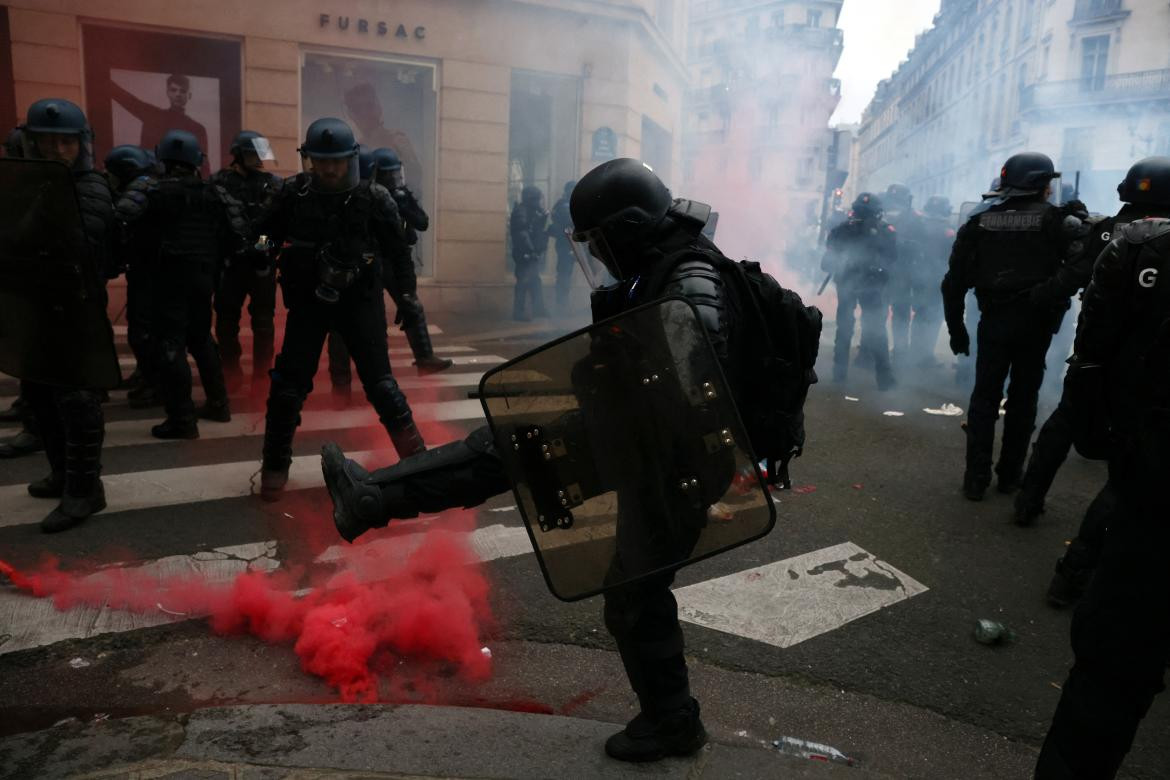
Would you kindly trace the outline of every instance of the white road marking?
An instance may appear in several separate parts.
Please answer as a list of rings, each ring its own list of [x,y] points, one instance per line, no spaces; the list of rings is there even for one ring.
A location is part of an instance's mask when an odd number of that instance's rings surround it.
[[[302,412],[299,431],[340,430],[381,426],[377,414],[370,406],[364,404],[342,411],[323,410]],[[188,440],[159,440],[150,435],[150,429],[163,420],[164,414],[160,408],[157,416],[147,419],[123,420],[106,423],[103,448],[111,448],[165,443],[180,444]],[[483,419],[482,405],[478,399],[462,399],[428,403],[411,403],[415,419],[420,422],[435,421],[475,421]],[[201,439],[220,439],[264,435],[265,414],[261,412],[236,412],[228,423],[200,421],[199,430]],[[0,429],[0,438],[17,434],[19,428]],[[5,480],[0,475],[0,484]]]
[[[448,355],[452,356],[461,354],[476,353],[475,349],[468,346],[454,345],[456,346],[437,346],[434,350],[437,355]],[[391,358],[410,358],[414,355],[409,347],[389,347],[388,352]],[[118,362],[121,368],[132,368],[136,366],[137,362],[136,358],[131,355],[123,355],[118,358]],[[253,363],[253,356],[248,349],[240,357],[240,365],[249,366]],[[323,349],[319,365],[327,365],[327,353]],[[394,364],[409,365],[410,361],[394,360]],[[194,366],[194,361],[189,356],[188,361],[190,365]]]
[[[688,622],[784,648],[836,629],[847,623],[927,591],[926,587],[851,542],[844,543],[676,590],[680,617]]]
[[[101,634],[122,632],[184,620],[188,615],[168,609],[165,601],[160,601],[157,610],[138,613],[104,605],[100,607],[80,606],[61,611],[56,609],[52,599],[32,597],[11,589],[0,590],[0,654],[36,647],[68,639],[87,638]],[[134,568],[137,572],[145,572],[161,580],[178,577],[196,578],[211,583],[227,583],[246,571],[270,571],[279,567],[276,541],[267,541],[216,549],[189,555],[168,556]],[[87,578],[96,583],[102,582],[100,573]]]
[[[116,337],[120,336],[125,337],[128,332],[128,326],[125,324],[112,324],[114,334]],[[428,333],[431,335],[443,335],[443,330],[439,326],[428,323]],[[405,338],[404,334],[398,327],[388,327],[388,335],[396,335],[399,337]],[[246,327],[242,327],[240,332],[241,340],[246,336],[252,335],[250,329]]]

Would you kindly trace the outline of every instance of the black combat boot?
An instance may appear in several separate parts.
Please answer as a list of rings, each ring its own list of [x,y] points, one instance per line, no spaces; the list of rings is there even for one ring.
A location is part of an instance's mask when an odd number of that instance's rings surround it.
[[[262,459],[260,495],[264,501],[273,502],[279,500],[288,481],[292,457],[292,446],[296,429],[300,423],[300,412],[304,398],[286,386],[278,386],[268,398]]]
[[[145,381],[136,389],[128,392],[127,397],[129,406],[134,409],[139,409],[150,408],[162,405],[162,397],[157,391],[155,385],[149,381]]]
[[[187,440],[199,439],[199,432],[196,418],[168,418],[163,422],[151,428],[151,435],[156,438],[166,440],[180,439]]]
[[[446,370],[454,364],[453,360],[436,357],[426,323],[425,316],[418,316],[411,321],[409,325],[404,325],[403,330],[415,358],[414,364],[421,376]]]
[[[657,761],[670,756],[689,756],[701,749],[707,743],[707,734],[701,720],[699,703],[692,698],[689,704],[660,716],[653,717],[644,712],[635,717],[622,731],[610,737],[604,746],[607,755],[620,761],[641,762]]]
[[[274,502],[280,499],[289,478],[289,466],[281,467],[277,465],[266,466],[261,467],[260,497],[267,502]]]
[[[89,408],[76,413],[77,417],[68,424],[65,448],[65,466],[61,501],[57,508],[41,521],[41,530],[46,533],[56,533],[76,526],[92,515],[106,508],[104,487],[100,478],[100,463],[101,449],[104,438],[104,427],[99,407],[96,414]]]
[[[30,495],[37,498],[60,498],[63,496],[65,480],[63,472],[54,470],[47,476],[31,483],[27,486],[27,490]]]
[[[381,492],[376,485],[364,484],[369,473],[357,463],[346,459],[338,446],[332,442],[322,446],[322,469],[324,480],[333,504],[333,519],[339,534],[350,543],[370,528],[385,526],[388,520],[382,516]]]
[[[20,431],[17,435],[4,442],[0,443],[0,458],[18,458],[39,451],[44,448],[44,444],[40,436],[25,428]]]
[[[1016,495],[1014,502],[1014,522],[1019,526],[1024,527],[1033,525],[1039,516],[1044,513],[1044,498],[1036,499],[1025,483]]]
[[[1019,470],[1011,472],[1000,471],[997,476],[997,491],[1002,494],[1009,495],[1016,492],[1021,487],[1021,476]]]

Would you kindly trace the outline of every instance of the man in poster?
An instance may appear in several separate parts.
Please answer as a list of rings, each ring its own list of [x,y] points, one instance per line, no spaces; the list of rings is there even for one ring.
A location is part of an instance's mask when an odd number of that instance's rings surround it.
[[[199,142],[201,149],[209,149],[206,128],[186,113],[186,108],[191,98],[191,86],[189,77],[179,74],[172,74],[167,77],[166,88],[169,108],[162,108],[147,102],[135,96],[111,79],[109,83],[112,98],[142,123],[139,146],[152,151],[166,132],[173,129],[191,132]],[[204,179],[210,176],[210,164],[205,157],[200,170]]]
[[[362,147],[371,149],[388,148],[396,152],[405,170],[407,182],[414,192],[420,192],[421,164],[407,135],[402,131],[389,129],[384,126],[383,108],[373,85],[368,82],[361,82],[345,91],[344,96],[346,111],[354,122],[357,137]]]

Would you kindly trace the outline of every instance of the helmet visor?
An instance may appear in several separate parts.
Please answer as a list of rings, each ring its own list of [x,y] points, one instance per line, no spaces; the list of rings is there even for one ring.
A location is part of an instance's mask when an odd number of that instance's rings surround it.
[[[262,163],[270,163],[274,165],[278,162],[273,149],[269,140],[262,136],[258,136],[251,139],[251,150]],[[243,151],[246,154],[250,151],[246,146]]]
[[[592,289],[599,289],[607,284],[599,264],[615,279],[624,278],[617,255],[613,252],[601,228],[595,228],[584,231],[574,231],[569,227],[565,232],[575,257]]]

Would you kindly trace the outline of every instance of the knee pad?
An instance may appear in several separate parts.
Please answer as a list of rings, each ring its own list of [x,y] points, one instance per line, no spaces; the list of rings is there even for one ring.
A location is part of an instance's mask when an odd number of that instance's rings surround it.
[[[405,397],[393,376],[387,376],[380,379],[371,386],[365,389],[371,403],[384,421],[391,418],[397,418],[409,413],[410,409]]]

